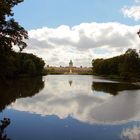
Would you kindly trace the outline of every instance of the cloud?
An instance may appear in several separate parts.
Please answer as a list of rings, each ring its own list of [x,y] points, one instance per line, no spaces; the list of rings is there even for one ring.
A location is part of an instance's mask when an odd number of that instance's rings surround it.
[[[91,66],[91,60],[97,58],[103,57],[104,58],[111,57],[120,54],[129,48],[133,48],[137,49],[140,44],[139,38],[138,38],[137,34],[136,34],[140,27],[140,26],[130,26],[122,24],[116,22],[100,23],[93,22],[91,23],[82,23],[78,25],[71,27],[64,25],[62,25],[56,28],[52,28],[44,27],[39,29],[31,30],[29,32],[29,39],[27,42],[28,46],[24,51],[26,52],[33,53],[41,57],[45,60],[47,64],[52,65],[58,65],[56,66],[62,65],[67,66],[69,62],[70,59],[72,59],[74,63],[74,65],[81,66],[79,65],[87,66]]]
[[[131,128],[127,128],[123,129],[122,133],[121,134],[121,138],[124,140],[140,140],[140,126],[139,125],[135,125]]]
[[[136,21],[140,20],[140,6],[134,6],[130,7],[126,7],[122,8],[122,11],[125,17],[127,17],[132,18]],[[138,0],[137,2],[139,2]]]

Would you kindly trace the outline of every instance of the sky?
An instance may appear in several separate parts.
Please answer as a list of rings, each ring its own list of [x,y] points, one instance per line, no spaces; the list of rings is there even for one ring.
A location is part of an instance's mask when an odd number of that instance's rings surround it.
[[[28,31],[29,35],[29,40],[27,40],[28,47],[23,51],[30,53],[32,53],[44,59],[47,65],[56,66],[67,66],[70,60],[73,60],[74,66],[91,66],[92,59],[101,58],[107,58],[122,54],[129,48],[140,49],[140,40],[136,34],[140,27],[140,0],[24,0],[24,2],[20,4],[13,9],[14,13],[14,18]]]

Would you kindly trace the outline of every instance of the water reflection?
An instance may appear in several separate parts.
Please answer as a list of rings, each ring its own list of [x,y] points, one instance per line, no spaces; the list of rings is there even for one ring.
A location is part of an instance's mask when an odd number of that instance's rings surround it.
[[[72,80],[69,80],[69,84],[71,87],[72,83]]]
[[[11,139],[7,138],[7,133],[6,135],[5,129],[10,123],[10,119],[8,118],[3,118],[5,119],[1,120],[0,129],[0,140],[9,140]]]
[[[31,98],[21,99],[16,100],[16,102],[12,104],[11,108],[16,110],[25,111],[32,113],[40,114],[44,116],[47,115],[56,115],[60,118],[66,118],[70,116],[75,119],[80,120],[78,121],[85,122],[91,124],[97,123],[100,124],[120,124],[135,120],[140,120],[140,112],[139,108],[140,104],[139,99],[140,101],[140,90],[138,90],[140,87],[133,85],[114,82],[107,82],[100,80],[100,82],[95,79],[94,77],[90,76],[82,76],[72,75],[70,76],[49,76],[45,77],[47,82],[44,89],[41,92],[41,93]],[[68,85],[68,83],[72,78],[72,86]],[[111,94],[105,94],[105,92],[109,93]],[[120,92],[118,95],[116,94]],[[114,97],[113,95],[117,95]]]
[[[117,82],[119,83],[115,82],[116,83],[110,82],[92,82],[92,90],[95,91],[93,90],[97,91],[101,91],[105,93],[109,93],[113,95],[117,95],[120,91],[129,90],[133,90],[140,89],[140,86],[138,85],[127,83],[121,83]]]
[[[133,125],[135,126],[123,129],[122,133],[121,134],[121,138],[124,140],[140,140],[140,126],[138,125]]]
[[[17,101],[15,100],[19,98],[31,97],[40,92],[41,88],[42,90],[44,86],[44,81],[43,83],[42,78],[28,78],[26,79],[22,79],[14,81],[8,81],[8,83],[6,84],[2,84],[1,82],[0,87],[0,111],[2,111],[7,106],[13,102]]]

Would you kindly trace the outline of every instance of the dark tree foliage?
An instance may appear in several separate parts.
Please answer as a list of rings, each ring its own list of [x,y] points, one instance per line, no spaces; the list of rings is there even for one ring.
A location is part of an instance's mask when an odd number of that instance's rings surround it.
[[[3,70],[4,69],[0,69],[4,71],[3,72],[1,76],[0,74],[1,78],[3,76],[7,78],[14,79],[12,78],[16,78],[20,76],[35,76],[42,75],[42,72],[44,68],[45,62],[40,58],[32,54],[22,53],[11,52],[6,58],[5,56],[6,62],[5,69]]]
[[[135,49],[128,49],[125,53],[125,54],[115,57],[107,59],[96,59],[92,61],[92,64],[94,73],[101,75],[117,75],[125,79],[130,79],[135,77],[136,78],[140,78],[140,59],[138,54]]]
[[[19,62],[19,66],[18,70],[20,70],[19,73],[22,74],[27,74],[31,76],[40,75],[41,75],[44,67],[45,63],[42,59],[32,54],[23,53],[19,53],[18,56]]]
[[[7,134],[5,133],[5,129],[10,123],[11,122],[9,118],[5,118],[2,120],[0,120],[0,140],[9,140],[11,139],[7,138]]]
[[[26,46],[26,42],[25,44],[24,39],[26,39],[28,38],[28,34],[27,32],[23,27],[19,25],[19,23],[15,21],[13,17],[14,13],[12,12],[12,8],[16,5],[24,1],[22,0],[0,0],[0,51],[1,51],[0,53],[3,53],[3,51],[7,51],[12,49],[13,45],[17,45],[19,48],[21,52]]]
[[[24,1],[22,0],[0,0],[0,80],[5,80],[8,78],[13,79],[23,75],[30,76],[34,76],[41,75],[45,64],[43,60],[32,54],[21,53],[21,51],[28,45],[25,43],[25,39],[28,39],[28,34],[26,30],[21,26],[20,26],[18,22],[15,21],[13,17],[14,15],[13,11],[12,13],[12,8],[22,2]],[[18,46],[20,51],[19,53],[14,52],[12,48],[14,47],[12,46]]]

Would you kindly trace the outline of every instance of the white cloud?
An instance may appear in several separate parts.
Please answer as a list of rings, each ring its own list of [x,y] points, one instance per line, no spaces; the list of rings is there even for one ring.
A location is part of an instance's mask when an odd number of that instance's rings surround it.
[[[123,129],[122,133],[121,134],[121,138],[124,140],[140,140],[140,126],[139,125],[135,125],[131,128],[127,128]]]
[[[80,25],[74,26],[70,28],[69,26],[63,25],[56,28],[50,28],[46,27],[34,30],[29,31],[29,40],[27,41],[28,45],[28,46],[24,51],[28,52],[33,53],[41,57],[45,60],[47,64],[52,65],[58,65],[56,66],[63,65],[68,65],[69,60],[72,59],[74,63],[74,65],[80,66],[81,65],[86,66],[90,66],[91,64],[91,60],[94,58],[105,57],[103,58],[109,57],[120,54],[129,48],[134,48],[138,49],[139,45],[140,45],[140,41],[136,33],[140,27],[140,26],[129,26],[122,24],[113,22],[103,23],[98,23],[95,22],[91,23],[81,23]]]
[[[133,6],[131,7],[126,7],[122,8],[122,13],[123,11],[124,16],[131,18],[132,18],[137,21],[140,20],[140,6]],[[137,2],[139,2],[138,0]]]

